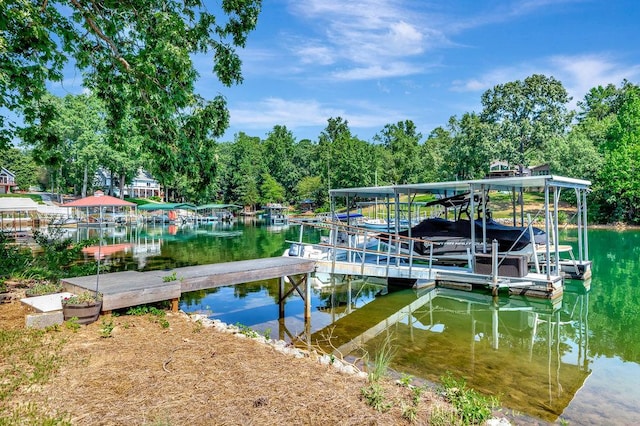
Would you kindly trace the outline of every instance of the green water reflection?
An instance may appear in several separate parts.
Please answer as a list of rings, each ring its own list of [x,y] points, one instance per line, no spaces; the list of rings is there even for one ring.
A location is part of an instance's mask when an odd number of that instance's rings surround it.
[[[498,395],[504,406],[549,422],[562,418],[572,424],[635,424],[640,422],[640,394],[636,388],[640,377],[640,276],[640,231],[595,230],[589,232],[589,253],[594,266],[591,282],[568,281],[563,297],[555,301],[501,296],[494,300],[489,294],[438,289],[430,292],[418,292],[408,289],[389,289],[361,280],[339,280],[334,288],[318,281],[312,299],[311,327],[305,328],[302,301],[295,293],[286,300],[285,321],[278,321],[278,284],[276,279],[184,295],[180,307],[187,311],[202,311],[227,323],[240,322],[260,332],[270,331],[272,337],[309,340],[327,347],[326,338],[331,337],[333,347],[357,354],[361,348],[373,353],[386,335],[391,333],[398,350],[392,366],[395,370],[436,382],[448,372],[465,379],[471,387],[492,395]],[[299,226],[273,230],[255,223],[239,223],[226,227],[212,226],[193,228],[148,227],[105,235],[104,242],[109,245],[126,244],[131,246],[104,258],[113,270],[134,269],[162,269],[183,266],[281,255],[288,245],[285,240],[298,240]],[[576,232],[566,231],[561,236],[562,244],[577,244]],[[307,229],[305,237],[320,238]],[[86,254],[84,259],[91,261],[94,255]]]

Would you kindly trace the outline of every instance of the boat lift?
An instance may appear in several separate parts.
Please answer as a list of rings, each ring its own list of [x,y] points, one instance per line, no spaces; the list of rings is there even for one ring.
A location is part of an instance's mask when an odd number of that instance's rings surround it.
[[[514,177],[477,180],[330,190],[332,214],[330,218],[336,217],[337,198],[345,198],[347,208],[346,223],[330,220],[319,225],[329,230],[329,238],[318,244],[308,244],[302,241],[302,224],[299,241],[291,242],[307,248],[305,256],[302,249],[297,256],[314,258],[317,263],[316,272],[372,276],[415,281],[417,287],[438,284],[470,289],[479,285],[491,288],[496,295],[500,288],[508,288],[510,293],[552,298],[562,295],[564,275],[569,274],[575,278],[587,279],[592,274],[588,253],[586,196],[590,185],[589,181],[550,175],[540,176]],[[471,241],[483,241],[482,248],[479,252],[474,244],[469,245],[466,266],[458,267],[440,265],[433,255],[432,246],[429,255],[417,255],[412,248],[418,239],[411,237],[411,230],[406,237],[397,232],[382,233],[352,225],[348,208],[358,199],[386,199],[388,220],[393,216],[399,229],[401,199],[408,204],[406,219],[411,223],[411,204],[419,194],[433,194],[444,198],[466,193],[470,194],[470,218],[475,218],[476,208],[486,212],[487,194],[490,190],[513,191],[521,189],[544,192],[544,206],[541,210],[547,241],[541,248],[531,243],[533,269],[527,261],[522,267],[515,266],[517,273],[513,274],[514,266],[507,263],[522,260],[507,253],[498,254],[496,249],[491,250],[486,241],[486,215],[482,214],[482,236],[478,235],[471,219]],[[577,258],[573,256],[572,247],[559,244],[558,204],[562,190],[575,190],[578,229]],[[560,258],[560,252],[569,252],[571,259],[566,261]],[[531,218],[527,224],[520,224],[531,232]],[[430,241],[418,240],[425,245]],[[517,225],[514,214],[513,225]]]

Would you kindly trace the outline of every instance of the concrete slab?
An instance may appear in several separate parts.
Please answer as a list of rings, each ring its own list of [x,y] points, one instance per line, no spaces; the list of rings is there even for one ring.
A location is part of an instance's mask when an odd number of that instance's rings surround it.
[[[64,318],[62,310],[56,311],[32,314],[26,315],[25,319],[27,328],[36,328],[40,329],[63,323],[64,322]]]
[[[31,307],[37,312],[51,312],[55,311],[62,310],[62,299],[72,296],[74,294],[67,292],[58,293],[47,295],[25,298],[20,300],[22,303]]]

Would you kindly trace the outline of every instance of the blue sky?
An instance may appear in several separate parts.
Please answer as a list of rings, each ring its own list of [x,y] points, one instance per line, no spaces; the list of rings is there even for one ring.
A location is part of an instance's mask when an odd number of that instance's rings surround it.
[[[495,85],[525,78],[536,72],[559,79],[573,98],[570,108],[592,87],[611,83],[618,85],[625,79],[640,84],[640,2],[636,0],[439,0],[264,0],[256,31],[250,34],[246,47],[239,52],[243,61],[244,84],[229,88],[222,86],[212,74],[212,59],[203,57],[194,58],[201,75],[197,89],[206,99],[222,93],[227,99],[231,115],[231,126],[221,141],[230,141],[238,131],[263,138],[277,125],[285,125],[298,140],[305,138],[316,140],[331,116],[346,119],[353,134],[368,142],[388,124],[411,119],[425,138],[436,126],[445,126],[451,116],[481,110],[480,96]]]
[[[533,73],[542,73],[560,80],[573,98],[572,108],[592,86],[611,84],[619,85],[624,78],[640,84],[640,3],[636,0],[527,0],[523,1],[445,0],[265,0],[257,28],[250,36],[246,48],[242,52],[244,84],[227,89],[205,75],[210,64],[204,64],[200,89],[206,97],[221,93],[228,99],[231,115],[231,126],[223,140],[230,140],[239,131],[264,138],[274,125],[286,125],[298,139],[307,138],[315,140],[326,126],[328,118],[340,116],[348,121],[353,134],[368,141],[387,124],[410,118],[425,137],[436,127],[446,125],[450,116],[481,110],[480,96],[495,85],[525,78]]]

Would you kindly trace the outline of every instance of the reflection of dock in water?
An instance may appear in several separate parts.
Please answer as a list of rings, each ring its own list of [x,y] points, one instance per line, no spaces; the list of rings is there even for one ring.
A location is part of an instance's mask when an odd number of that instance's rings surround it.
[[[578,288],[565,291],[562,301],[519,297],[493,298],[490,294],[438,288],[420,292],[405,290],[394,292],[376,299],[313,334],[311,342],[331,352],[337,349],[341,355],[359,355],[361,349],[373,355],[381,346],[386,336],[391,335],[394,341],[401,341],[403,349],[397,352],[392,362],[394,369],[429,380],[436,381],[450,371],[456,376],[462,376],[471,387],[488,395],[500,395],[501,403],[512,409],[550,421],[555,421],[570,403],[590,375],[588,309],[589,283],[579,283]],[[331,345],[325,340],[331,336]]]
[[[330,346],[337,348],[340,353],[345,355],[365,343],[393,325],[407,318],[411,313],[430,301],[435,293],[434,291],[427,292],[421,296],[417,296],[414,290],[401,290],[400,291],[390,292],[383,296],[378,297],[365,305],[353,311],[330,325],[312,334],[311,342],[320,346],[329,351]],[[331,337],[331,345],[326,341]]]

